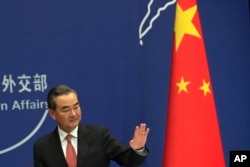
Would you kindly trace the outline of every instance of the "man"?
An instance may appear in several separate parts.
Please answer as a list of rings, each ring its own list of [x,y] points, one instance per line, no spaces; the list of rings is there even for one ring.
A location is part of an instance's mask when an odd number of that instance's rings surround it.
[[[81,110],[77,93],[72,89],[65,85],[58,85],[50,90],[47,97],[48,111],[50,115],[58,124],[57,128],[52,132],[36,141],[33,148],[34,167],[109,167],[111,159],[115,161],[122,166],[136,166],[142,164],[147,155],[148,151],[145,145],[149,130],[143,122],[138,126],[136,126],[133,137],[129,143],[130,146],[123,145],[110,134],[107,128],[99,126],[85,125],[80,124],[81,118]]]

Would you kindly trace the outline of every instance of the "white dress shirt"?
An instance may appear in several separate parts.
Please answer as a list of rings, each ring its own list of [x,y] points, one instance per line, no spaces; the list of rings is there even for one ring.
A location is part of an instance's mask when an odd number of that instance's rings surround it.
[[[63,151],[65,157],[66,157],[66,153],[67,141],[66,136],[69,134],[65,132],[58,126],[58,131],[61,143],[61,144]],[[77,156],[77,139],[78,135],[77,137],[78,125],[77,127],[69,133],[72,135],[71,142],[75,150]]]

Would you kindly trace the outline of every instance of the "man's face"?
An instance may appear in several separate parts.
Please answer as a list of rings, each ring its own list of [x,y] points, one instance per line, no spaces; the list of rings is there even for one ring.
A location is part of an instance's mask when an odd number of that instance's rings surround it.
[[[57,106],[55,110],[51,110],[50,108],[49,112],[52,118],[57,121],[59,125],[62,130],[69,133],[70,132],[80,123],[81,119],[81,110],[79,102],[77,97],[75,93],[68,93],[68,94],[57,96],[56,101],[56,106]]]

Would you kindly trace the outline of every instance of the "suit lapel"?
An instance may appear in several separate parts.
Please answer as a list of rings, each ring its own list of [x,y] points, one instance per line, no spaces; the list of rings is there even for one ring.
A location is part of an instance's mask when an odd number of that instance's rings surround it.
[[[78,167],[83,167],[87,165],[86,163],[87,159],[85,158],[87,158],[87,154],[89,147],[91,143],[91,139],[88,134],[89,134],[89,131],[85,126],[79,125],[78,130]]]
[[[67,167],[67,163],[62,149],[60,140],[57,128],[56,129],[52,134],[51,139],[50,137],[50,141],[51,147],[50,145],[51,151],[51,153],[50,153],[53,158],[58,165],[58,166],[63,167]]]

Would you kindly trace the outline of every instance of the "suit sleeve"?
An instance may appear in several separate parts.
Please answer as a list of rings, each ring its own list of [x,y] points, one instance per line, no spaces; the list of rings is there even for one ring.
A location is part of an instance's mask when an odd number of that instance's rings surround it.
[[[33,155],[34,167],[45,167],[40,159],[39,150],[39,149],[36,142],[33,146]]]

